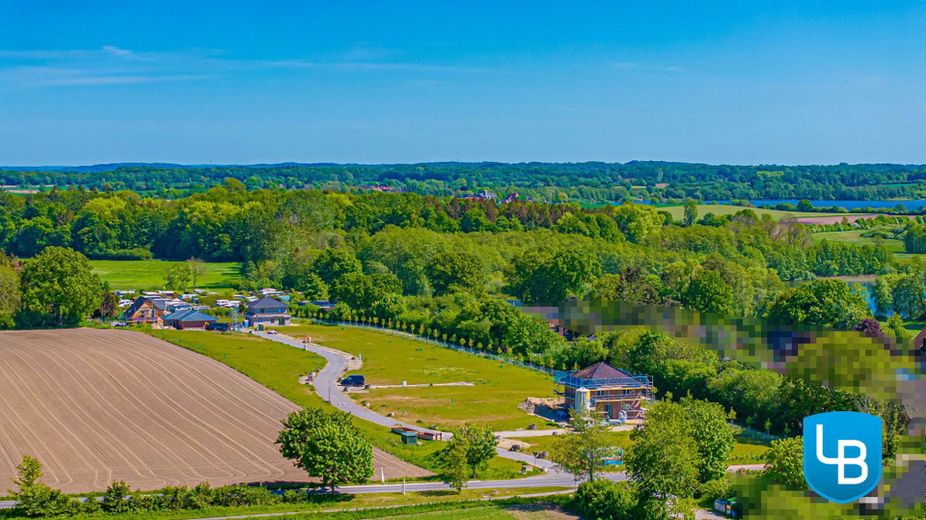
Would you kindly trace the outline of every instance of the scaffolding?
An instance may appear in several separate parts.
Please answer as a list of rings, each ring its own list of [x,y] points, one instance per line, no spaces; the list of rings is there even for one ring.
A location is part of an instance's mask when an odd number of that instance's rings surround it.
[[[642,420],[645,416],[644,402],[653,399],[654,389],[652,378],[647,375],[630,375],[607,366],[610,372],[622,374],[617,377],[585,377],[581,374],[589,370],[563,372],[559,371],[554,373],[555,384],[563,386],[562,394],[565,399],[565,405],[571,410],[577,411],[577,403],[581,407],[603,415],[606,420]],[[587,393],[588,398],[580,397],[577,401],[577,393]]]

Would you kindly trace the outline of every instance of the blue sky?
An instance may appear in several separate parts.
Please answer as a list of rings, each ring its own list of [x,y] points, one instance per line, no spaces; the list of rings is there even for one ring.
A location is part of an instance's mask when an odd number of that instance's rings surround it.
[[[160,161],[186,163],[479,161],[624,161],[642,159],[730,163],[926,162],[926,1],[818,1],[504,2],[308,2],[161,2],[24,1],[0,0],[0,165],[87,164],[123,161]]]

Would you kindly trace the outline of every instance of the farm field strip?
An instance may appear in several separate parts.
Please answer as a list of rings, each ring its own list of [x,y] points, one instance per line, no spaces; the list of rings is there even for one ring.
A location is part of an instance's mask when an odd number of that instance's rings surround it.
[[[279,454],[274,443],[282,419],[297,406],[231,368],[196,353],[139,333],[124,331],[81,329],[74,330],[2,332],[0,340],[0,403],[6,420],[0,422],[0,489],[9,489],[19,460],[26,454],[37,457],[44,465],[46,483],[67,492],[99,491],[115,480],[124,480],[137,489],[152,489],[175,484],[192,485],[204,481],[219,485],[243,482],[308,481],[307,475]],[[403,477],[407,464],[376,450],[377,468],[385,467],[387,476]]]

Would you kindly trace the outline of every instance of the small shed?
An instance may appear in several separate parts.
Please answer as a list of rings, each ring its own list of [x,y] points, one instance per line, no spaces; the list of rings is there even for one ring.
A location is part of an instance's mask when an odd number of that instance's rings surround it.
[[[418,442],[418,436],[416,432],[412,431],[400,431],[397,432],[400,436],[403,444],[408,445],[416,445]]]

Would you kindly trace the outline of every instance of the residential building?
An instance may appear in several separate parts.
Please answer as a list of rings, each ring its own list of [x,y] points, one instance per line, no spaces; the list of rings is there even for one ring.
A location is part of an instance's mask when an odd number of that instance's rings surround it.
[[[217,321],[215,317],[194,309],[186,309],[173,312],[164,316],[163,321],[165,326],[174,328],[179,330],[188,329],[202,329],[206,328]]]
[[[168,306],[169,300],[161,297],[149,296],[142,296],[135,299],[123,315],[123,319],[127,322],[135,324],[149,324],[153,326],[159,327],[163,325],[163,316],[170,311]]]
[[[257,300],[249,302],[245,317],[248,323],[251,327],[266,325],[290,325],[291,316],[288,312],[288,306],[284,303],[269,297],[264,297]]]
[[[555,383],[562,385],[565,404],[570,410],[577,412],[588,410],[603,415],[606,420],[630,420],[643,419],[645,414],[644,402],[653,399],[654,389],[652,378],[646,375],[633,375],[613,367],[604,362],[600,362],[578,371],[558,372],[554,374]]]

